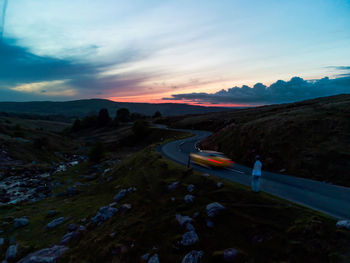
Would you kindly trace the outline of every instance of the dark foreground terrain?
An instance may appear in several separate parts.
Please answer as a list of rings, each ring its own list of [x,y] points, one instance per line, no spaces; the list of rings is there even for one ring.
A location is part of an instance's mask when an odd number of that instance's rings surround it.
[[[211,175],[198,173],[165,159],[156,150],[156,144],[190,135],[173,131],[151,128],[141,137],[134,133],[130,123],[116,127],[92,128],[74,133],[48,128],[56,125],[31,126],[24,120],[19,128],[15,120],[3,119],[2,124],[1,182],[6,182],[1,186],[0,225],[0,260],[7,258],[8,262],[116,262],[350,262],[349,246],[350,230],[336,227],[336,220],[263,193],[253,194],[249,188],[218,179]],[[92,161],[96,156],[97,142],[105,145],[98,161]],[[24,152],[20,155],[16,155],[12,145]],[[17,129],[22,133],[13,134]]]
[[[177,128],[188,128],[209,130],[215,133],[200,144],[200,148],[222,151],[239,163],[252,166],[255,155],[259,154],[262,158],[264,169],[336,184],[350,187],[350,175],[349,171],[350,157],[350,95],[338,95],[300,102],[237,110],[229,112],[215,113],[163,119],[161,122]]]

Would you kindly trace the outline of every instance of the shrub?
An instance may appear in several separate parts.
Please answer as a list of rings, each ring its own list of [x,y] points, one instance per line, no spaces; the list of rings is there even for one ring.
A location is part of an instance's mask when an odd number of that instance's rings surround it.
[[[89,153],[89,161],[91,162],[95,162],[95,163],[100,161],[105,155],[105,147],[103,143],[101,142],[97,142],[91,149]]]
[[[143,120],[138,120],[134,122],[132,129],[133,132],[136,137],[140,138],[148,134],[150,130],[150,128],[148,122]]]

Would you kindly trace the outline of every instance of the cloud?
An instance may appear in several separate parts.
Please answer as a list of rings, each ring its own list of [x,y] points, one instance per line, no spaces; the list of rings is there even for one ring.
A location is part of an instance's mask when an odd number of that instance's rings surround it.
[[[227,104],[251,104],[256,105],[291,102],[314,98],[318,97],[327,96],[343,93],[350,93],[350,77],[346,77],[331,79],[327,77],[317,80],[308,81],[298,77],[294,77],[289,81],[279,80],[269,86],[266,86],[261,83],[258,83],[251,87],[244,85],[241,87],[234,87],[227,90],[221,90],[215,93],[198,93],[176,94],[169,98],[162,98],[165,100],[182,100],[190,102],[195,102],[205,104],[216,104],[220,103]]]
[[[114,73],[106,75],[105,72],[111,69],[117,69],[130,62],[144,58],[145,55],[132,48],[121,51],[117,54],[110,57],[102,62],[89,63],[85,62],[78,62],[75,58],[63,59],[47,56],[36,55],[26,48],[18,45],[14,39],[3,39],[0,43],[0,95],[1,100],[13,100],[47,99],[63,99],[92,97],[109,93],[117,94],[126,90],[131,90],[141,86],[142,83],[150,78],[151,74],[141,73]]]

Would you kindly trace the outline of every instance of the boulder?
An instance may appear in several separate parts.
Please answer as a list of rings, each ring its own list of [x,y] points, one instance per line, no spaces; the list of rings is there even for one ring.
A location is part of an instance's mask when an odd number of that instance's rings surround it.
[[[195,228],[191,223],[187,223],[186,226],[186,230],[190,231],[194,231],[195,229]]]
[[[122,205],[121,205],[119,209],[120,209],[121,213],[122,212],[126,211],[131,210],[132,206],[132,205],[127,203]]]
[[[123,189],[119,191],[114,197],[114,201],[118,202],[118,201],[122,199],[126,196],[127,190],[125,189]]]
[[[64,246],[56,245],[54,247],[48,248],[43,249],[30,254],[18,261],[18,263],[56,263],[56,261],[68,248]]]
[[[147,253],[141,256],[141,260],[143,260],[143,262],[147,262],[148,258],[149,260],[150,254],[151,253]]]
[[[206,210],[208,217],[214,217],[223,211],[226,210],[226,207],[225,207],[219,203],[217,202],[213,202],[215,203],[211,203],[206,206]]]
[[[182,226],[184,226],[188,223],[190,223],[194,220],[193,219],[187,216],[183,216],[179,214],[177,214],[176,217],[177,222]]]
[[[4,245],[5,241],[5,239],[4,238],[0,238],[0,246]]]
[[[233,262],[237,261],[239,257],[239,253],[236,249],[232,248],[227,248],[229,249],[224,250],[223,254],[223,258],[225,262]]]
[[[67,230],[70,232],[74,231],[78,229],[78,225],[77,225],[73,223],[72,223],[68,225]]]
[[[188,196],[187,194],[184,198],[185,203],[193,203],[195,198],[193,195],[188,194]]]
[[[198,235],[197,234],[195,231],[189,231],[185,233],[184,234],[182,237],[181,244],[184,246],[190,246],[195,244],[199,239]]]
[[[218,182],[217,185],[218,188],[220,188],[224,185],[223,184],[222,182]]]
[[[158,254],[155,254],[149,258],[148,263],[159,263],[159,261]]]
[[[118,209],[110,206],[104,206],[106,207],[101,207],[97,213],[93,218],[92,217],[90,222],[99,224],[109,219],[115,215],[118,211]]]
[[[17,255],[17,248],[18,248],[17,244],[16,244],[9,246],[6,252],[5,259],[9,261],[14,260],[15,260],[15,259]]]
[[[169,191],[173,191],[179,186],[179,182],[177,181],[174,182],[168,185],[168,187],[167,187]]]
[[[28,225],[29,221],[27,217],[23,217],[19,218],[15,218],[14,221],[14,228],[17,228],[15,229]]]
[[[185,256],[182,261],[182,263],[199,263],[203,255],[203,251],[199,251],[193,250],[192,251],[185,255]]]
[[[195,186],[192,184],[191,184],[187,186],[187,191],[189,192],[193,192],[195,190]]]
[[[49,229],[55,228],[57,226],[61,224],[65,221],[65,218],[64,217],[60,217],[55,219],[54,220],[49,223],[48,223],[46,227]]]
[[[342,228],[349,229],[350,231],[350,220],[340,220],[336,223],[336,227],[338,228]]]

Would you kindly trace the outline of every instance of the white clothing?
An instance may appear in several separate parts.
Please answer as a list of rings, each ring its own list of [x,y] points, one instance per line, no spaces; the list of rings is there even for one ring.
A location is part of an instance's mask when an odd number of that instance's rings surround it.
[[[261,176],[261,172],[262,164],[258,159],[254,164],[253,170],[252,173],[253,176]]]

